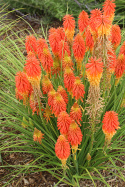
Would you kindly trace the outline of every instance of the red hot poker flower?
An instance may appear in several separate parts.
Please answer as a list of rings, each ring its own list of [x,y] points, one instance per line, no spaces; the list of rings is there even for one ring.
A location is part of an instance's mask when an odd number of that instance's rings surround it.
[[[36,128],[34,128],[34,132],[33,137],[34,141],[36,141],[40,143],[41,145],[41,139],[45,138],[42,136],[45,134],[41,134],[43,133]]]
[[[85,45],[84,40],[81,34],[77,34],[74,40],[73,45],[73,52],[77,63],[78,69],[82,70],[81,69],[82,61],[84,57],[85,53]]]
[[[116,132],[116,129],[120,128],[119,125],[120,125],[118,119],[118,114],[116,112],[112,111],[107,111],[104,116],[102,123],[103,123],[102,129],[106,137],[106,140],[108,144],[110,143],[111,139]]]
[[[70,67],[66,67],[64,73],[64,84],[66,89],[67,87],[68,92],[72,92],[71,91],[73,88],[73,86],[75,78],[74,74],[71,68]]]
[[[77,123],[76,124],[74,120],[73,119],[69,127],[68,136],[68,140],[71,144],[72,145],[73,153],[75,153],[77,151],[78,147],[79,144],[80,146],[82,139],[83,136],[81,130],[78,126]]]
[[[78,24],[80,33],[84,35],[82,36],[85,36],[86,27],[88,26],[89,22],[89,17],[87,13],[83,10],[81,13],[80,12],[78,19],[79,17]]]
[[[81,101],[83,97],[84,98],[85,91],[84,90],[84,86],[81,81],[79,77],[75,77],[74,84],[73,83],[73,88],[72,92],[74,97],[75,97],[76,100],[81,99]]]
[[[81,109],[77,103],[76,101],[71,108],[70,112],[70,116],[74,121],[75,119],[77,123],[81,126],[80,122],[82,119],[82,113]]]
[[[51,71],[52,66],[53,68],[53,59],[48,48],[43,48],[43,52],[40,59],[44,70],[48,73],[52,72]]]
[[[119,45],[121,41],[121,31],[119,26],[115,24],[116,25],[112,25],[111,32],[111,41],[114,48],[115,51],[116,49]]]
[[[65,168],[66,164],[66,161],[70,155],[70,147],[69,143],[65,137],[64,135],[60,135],[57,140],[56,144],[55,145],[55,150],[56,156],[60,159],[62,163],[62,167]]]
[[[113,21],[115,9],[116,6],[115,3],[112,3],[116,0],[107,0],[104,2],[103,9],[104,12],[102,13],[106,16],[108,16],[111,21]]]
[[[43,48],[47,48],[48,50],[48,46],[45,39],[41,38],[37,40],[37,51],[38,57],[40,60],[43,53]]]
[[[120,54],[124,54],[125,57],[125,41],[124,41],[120,49]]]
[[[53,86],[50,80],[46,74],[45,76],[43,76],[42,82],[42,86],[43,94],[46,94],[53,89]]]
[[[56,117],[58,116],[60,112],[65,111],[66,111],[66,104],[62,96],[61,97],[61,93],[60,95],[57,91],[54,97],[52,108],[52,111]]]
[[[60,129],[60,133],[64,135],[67,135],[69,128],[70,125],[72,120],[71,119],[67,112],[65,111],[64,111],[60,112],[60,113],[57,120],[57,126],[59,131]]]
[[[72,16],[68,14],[64,16],[63,19],[63,24],[65,33],[67,37],[67,41],[71,44],[72,43],[75,30],[75,22],[74,17],[72,17]]]
[[[52,51],[55,56],[58,56],[58,45],[61,39],[59,34],[56,29],[52,28],[49,30],[49,41]]]
[[[16,84],[16,97],[20,99],[19,100],[23,99],[24,104],[26,104],[26,102],[32,90],[31,84],[29,82],[25,73],[20,71],[20,72],[17,73],[15,78]]]
[[[50,92],[49,90],[48,97],[48,104],[51,108],[52,111],[53,107],[53,103],[56,92],[53,88]]]
[[[99,86],[100,80],[102,75],[103,69],[103,62],[102,64],[101,59],[95,60],[97,59],[92,57],[89,59],[89,63],[86,64],[86,71],[87,77],[91,85],[98,86]]]
[[[125,55],[123,54],[119,54],[119,55],[116,62],[115,73],[117,79],[120,79],[122,76],[125,70]]]
[[[88,52],[89,48],[92,53],[94,45],[94,40],[89,28],[87,28],[86,31],[85,35],[86,39],[85,37],[86,41],[86,49]]]
[[[27,53],[31,52],[30,51],[37,54],[37,47],[36,38],[32,35],[30,35],[26,37],[25,48],[26,46]]]
[[[61,40],[58,44],[59,56],[60,60],[64,58],[66,56],[70,56],[70,50],[67,42],[63,40]]]
[[[64,100],[67,105],[68,102],[68,96],[65,89],[61,86],[58,86],[58,88],[57,92],[60,93]]]

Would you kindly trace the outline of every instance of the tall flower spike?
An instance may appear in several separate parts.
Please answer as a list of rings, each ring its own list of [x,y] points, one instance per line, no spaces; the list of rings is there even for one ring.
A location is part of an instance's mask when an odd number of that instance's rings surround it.
[[[82,119],[82,113],[81,109],[77,103],[76,101],[71,108],[70,112],[70,116],[74,121],[75,119],[77,123],[81,126],[80,122]]]
[[[112,138],[116,132],[116,129],[120,128],[119,125],[120,125],[118,119],[118,114],[116,112],[112,111],[107,111],[104,116],[102,123],[103,123],[102,128],[103,131],[105,135],[105,143],[108,144],[110,143]]]
[[[46,74],[45,76],[43,76],[42,82],[42,86],[43,94],[46,94],[53,89],[53,86],[50,80]]]
[[[70,67],[66,67],[64,73],[64,85],[66,89],[67,87],[68,92],[72,93],[70,92],[72,91],[75,78],[74,74],[71,68]]]
[[[67,135],[69,128],[70,125],[72,120],[71,119],[67,112],[65,111],[64,111],[60,112],[60,113],[57,120],[57,126],[59,131],[60,129],[60,133],[64,135]]]
[[[91,16],[89,20],[89,23],[90,31],[93,37],[93,38],[95,42],[98,36],[97,29],[98,23],[101,19],[102,13],[99,9],[95,9],[91,11]]]
[[[67,39],[67,40],[71,45],[72,43],[75,30],[75,22],[74,17],[72,17],[72,16],[68,14],[64,16],[63,19],[63,23],[64,29]]]
[[[35,56],[30,56],[32,57],[29,57],[26,61],[24,69],[25,69],[28,79],[31,84],[33,88],[34,90],[34,88],[38,88],[40,91],[40,86],[41,72],[41,68],[39,62]]]
[[[53,103],[56,92],[53,88],[50,92],[49,90],[48,97],[48,104],[50,107],[52,111],[53,108]]]
[[[67,67],[67,66],[73,69],[73,65],[74,65],[72,61],[71,57],[66,55],[66,57],[65,55],[62,62],[63,70]]]
[[[86,29],[89,23],[89,17],[87,13],[83,10],[81,13],[80,12],[78,19],[79,17],[78,21],[78,25],[80,33],[84,36],[85,36]]]
[[[110,34],[111,28],[111,22],[107,16],[103,15],[100,17],[102,18],[97,21],[98,23],[96,28],[97,28],[98,35],[100,38],[100,36],[104,37],[104,34],[107,38]]]
[[[73,119],[69,127],[68,136],[68,140],[71,144],[73,152],[73,154],[75,154],[78,148],[78,145],[80,145],[82,140],[83,135],[82,134],[81,129],[78,127],[77,122],[76,124],[74,120]]]
[[[103,68],[103,62],[102,64],[101,59],[95,60],[97,59],[92,57],[89,59],[89,63],[86,64],[86,74],[89,81],[91,85],[95,86],[99,86],[101,77],[102,76]]]
[[[84,90],[84,84],[83,86],[82,82],[79,77],[75,77],[75,80],[74,81],[72,93],[73,93],[73,98],[74,96],[76,100],[81,99],[81,101],[83,101],[82,98],[84,98],[85,91]]]
[[[68,102],[68,96],[66,91],[62,86],[58,86],[57,92],[60,93],[64,100],[67,105]]]
[[[34,132],[33,137],[34,141],[36,141],[40,143],[41,145],[41,139],[45,138],[43,136],[44,134],[36,128],[34,128]]]
[[[77,67],[80,71],[81,69],[82,63],[85,53],[85,45],[84,40],[81,34],[77,34],[74,40],[73,45],[73,50],[74,56],[76,60],[77,64]]]
[[[61,93],[60,95],[57,91],[54,97],[52,109],[52,111],[54,114],[56,118],[58,116],[60,112],[65,111],[66,111],[66,104],[62,96],[61,97]]]
[[[85,35],[86,47],[86,51],[90,50],[92,53],[94,46],[94,40],[89,28],[87,28],[86,31]]]
[[[41,59],[41,57],[43,54],[43,48],[47,48],[48,50],[48,46],[45,39],[41,38],[37,40],[37,50],[38,58]]]
[[[68,44],[68,43],[63,40],[62,40],[58,43],[59,57],[61,61],[65,56],[70,56],[70,50]]]
[[[62,164],[62,168],[65,168],[66,166],[66,162],[68,158],[70,155],[70,147],[69,143],[65,137],[64,135],[60,135],[57,140],[56,144],[55,145],[55,152],[57,157],[61,160]]]
[[[124,41],[120,49],[120,54],[124,54],[125,56],[125,41]]]
[[[36,54],[37,54],[37,47],[36,38],[32,35],[30,35],[26,37],[25,45],[27,53],[31,52],[30,51]]]
[[[48,73],[52,72],[51,71],[52,66],[53,68],[53,59],[48,48],[43,48],[43,52],[40,59],[42,65],[44,70]]]
[[[116,50],[116,49],[119,45],[121,41],[121,31],[119,26],[115,24],[116,25],[112,25],[111,32],[111,40],[114,50]]]
[[[125,70],[125,55],[123,54],[119,54],[119,55],[116,62],[115,74],[117,79],[120,79],[122,76]]]
[[[54,55],[57,56],[58,56],[58,46],[59,42],[61,39],[59,34],[56,29],[52,28],[49,30],[49,40],[50,46]]]
[[[116,55],[114,50],[111,50],[107,52],[108,56],[107,61],[108,70],[110,73],[114,73],[116,65]]]
[[[103,7],[103,11],[104,11],[103,13],[106,17],[107,15],[112,22],[114,18],[115,7],[116,7],[115,3],[112,3],[116,0],[106,0],[104,3]]]
[[[16,96],[19,100],[23,99],[23,102],[26,106],[27,100],[32,91],[32,88],[30,83],[29,82],[25,73],[20,71],[20,72],[17,73],[15,78],[16,86]]]

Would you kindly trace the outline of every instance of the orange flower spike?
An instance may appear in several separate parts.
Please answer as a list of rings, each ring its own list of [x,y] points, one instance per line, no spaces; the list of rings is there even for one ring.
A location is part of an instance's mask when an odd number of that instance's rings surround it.
[[[81,34],[77,34],[73,42],[73,50],[74,56],[76,60],[78,69],[81,70],[82,63],[85,53],[85,45],[84,40]]]
[[[45,110],[44,109],[44,114],[43,115],[47,122],[48,124],[48,122],[52,116],[52,112],[49,107],[47,103]]]
[[[56,156],[60,159],[62,163],[62,167],[65,168],[66,166],[66,162],[68,158],[70,155],[70,147],[69,143],[65,137],[64,135],[60,135],[57,140],[56,144],[55,145],[55,150]]]
[[[38,58],[41,59],[41,57],[43,54],[43,48],[49,49],[48,48],[48,46],[45,39],[41,38],[37,40],[37,50]]]
[[[37,87],[39,85],[41,76],[41,68],[39,62],[35,56],[30,56],[32,57],[29,57],[26,61],[24,69],[25,69],[28,79],[30,82],[32,86],[36,86]]]
[[[30,35],[26,37],[25,45],[27,53],[31,52],[30,51],[36,54],[37,54],[37,45],[36,38],[32,35]]]
[[[58,57],[54,57],[53,68],[52,67],[52,72],[53,76],[55,73],[56,75],[60,73],[61,69],[61,65],[60,61]]]
[[[103,68],[103,62],[102,64],[101,59],[100,57],[97,61],[96,58],[91,57],[89,60],[89,63],[86,64],[86,74],[89,81],[91,85],[95,86],[99,86],[101,77],[102,76]]]
[[[101,17],[102,18],[98,20],[97,28],[98,36],[103,36],[103,37],[105,36],[103,35],[108,36],[110,35],[111,27],[111,22],[107,16],[102,15]]]
[[[63,19],[63,23],[64,29],[67,39],[67,40],[71,45],[72,43],[75,30],[75,22],[74,17],[72,17],[72,16],[68,14],[64,16]]]
[[[53,59],[48,48],[43,48],[43,54],[41,55],[41,59],[40,59],[44,70],[48,73],[52,72],[51,71],[52,66],[53,68]]]
[[[103,7],[103,13],[106,17],[107,15],[111,21],[112,22],[114,18],[115,7],[116,7],[115,3],[112,3],[116,0],[105,0]]]
[[[64,73],[64,85],[66,89],[67,87],[68,92],[71,92],[73,88],[75,77],[73,72],[71,68],[70,67],[66,67]]]
[[[61,97],[61,93],[60,95],[57,91],[54,97],[52,108],[52,111],[54,114],[56,118],[58,116],[60,112],[65,111],[66,111],[66,104],[62,96]]]
[[[103,123],[102,127],[103,133],[104,131],[106,143],[110,144],[108,143],[110,143],[111,139],[116,132],[116,129],[120,128],[119,125],[120,125],[118,119],[118,114],[116,112],[112,111],[107,111],[104,116],[103,119],[102,123]]]
[[[48,104],[51,108],[52,111],[53,108],[53,103],[56,92],[53,88],[52,90],[48,92]]]
[[[125,56],[125,41],[124,41],[120,49],[120,54],[124,54]]]
[[[73,69],[73,65],[74,65],[72,61],[71,57],[66,55],[67,56],[64,56],[62,63],[63,68],[64,70],[67,66],[71,68],[72,69]]]
[[[117,79],[120,79],[125,71],[125,55],[123,54],[119,54],[119,55],[116,61],[115,74]]]
[[[90,48],[91,53],[93,51],[94,45],[94,40],[89,28],[87,28],[86,31],[85,35],[86,41],[86,50],[87,52]]]
[[[66,111],[64,111],[60,112],[60,114],[58,115],[57,124],[58,130],[60,130],[60,133],[64,135],[67,135],[69,128],[70,125],[72,120],[71,119],[69,115]]]
[[[95,9],[91,11],[91,16],[89,20],[89,23],[90,31],[93,36],[94,41],[96,41],[96,39],[98,36],[97,30],[98,22],[100,22],[102,14],[103,13],[99,10],[101,9]]]
[[[60,41],[63,40],[67,41],[66,40],[66,36],[64,31],[62,27],[58,27],[57,29],[57,33],[58,33],[60,37]]]
[[[74,96],[76,100],[81,99],[81,101],[83,101],[82,98],[84,98],[85,91],[84,90],[84,84],[83,86],[82,82],[78,76],[76,77],[75,78],[72,92],[73,94],[73,98]]]
[[[79,15],[78,19],[79,17],[78,21],[78,25],[80,33],[81,34],[84,36],[85,36],[86,29],[89,23],[89,17],[87,13],[83,10]]]
[[[82,113],[81,109],[77,103],[76,101],[71,108],[70,112],[70,116],[74,121],[75,119],[77,123],[81,126],[80,122],[82,119]]]
[[[39,142],[41,145],[41,139],[45,138],[42,136],[44,135],[41,131],[36,128],[34,128],[33,140]]]
[[[31,84],[29,82],[25,73],[20,71],[20,72],[17,73],[15,77],[16,87],[16,96],[19,100],[23,99],[24,104],[26,104],[26,102],[32,90]]]
[[[61,39],[59,34],[55,28],[51,28],[49,31],[49,40],[50,46],[54,55],[57,56],[58,56],[58,46]]]
[[[111,41],[114,48],[115,51],[116,49],[119,45],[121,41],[121,31],[119,26],[115,24],[116,25],[112,25],[111,32]]]
[[[68,96],[66,91],[62,86],[58,86],[57,93],[58,91],[59,95],[60,93],[63,98],[66,104],[68,103]]]
[[[58,43],[59,55],[60,60],[64,58],[66,56],[70,56],[70,50],[67,42],[63,40],[62,40]]]
[[[107,60],[108,69],[110,73],[114,73],[116,65],[116,56],[115,51],[111,50],[113,51],[109,51],[107,52],[108,56],[108,60],[107,58],[108,62]]]
[[[76,153],[77,149],[78,149],[78,145],[80,145],[82,140],[83,135],[82,134],[81,130],[78,126],[76,122],[73,120],[72,121],[69,127],[68,136],[68,140],[71,144],[73,152],[73,154]]]
[[[43,75],[42,84],[42,88],[43,94],[46,94],[53,89],[53,86],[50,80],[46,74],[44,77]]]

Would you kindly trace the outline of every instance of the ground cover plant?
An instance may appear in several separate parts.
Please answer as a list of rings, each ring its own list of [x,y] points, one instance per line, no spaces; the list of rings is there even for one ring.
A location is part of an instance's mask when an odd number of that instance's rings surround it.
[[[125,181],[122,171],[125,169],[118,166],[115,161],[125,162],[120,158],[125,154],[124,142],[125,124],[124,126],[125,116],[125,79],[124,75],[125,65],[125,41],[120,46],[121,40],[120,26],[112,24],[115,10],[115,3],[109,0],[105,0],[102,10],[96,9],[91,11],[90,19],[86,12],[82,11],[79,16],[78,23],[78,27],[75,33],[75,20],[72,15],[66,14],[63,19],[63,27],[55,28],[50,28],[48,39],[44,32],[44,38],[37,38],[36,34],[27,36],[24,44],[23,40],[18,37],[18,33],[15,33],[18,39],[14,41],[9,35],[5,40],[1,41],[0,47],[1,65],[2,74],[1,78],[2,82],[1,87],[1,118],[7,119],[1,123],[1,140],[2,144],[0,149],[1,153],[5,152],[19,152],[32,153],[35,159],[28,165],[7,165],[0,166],[9,168],[12,174],[14,171],[10,167],[17,167],[16,175],[22,173],[41,171],[48,171],[61,182],[62,181],[71,186],[79,186],[79,181],[85,179],[91,179],[95,186],[95,180],[99,180],[107,186],[110,186],[100,172],[100,169],[109,170],[113,175],[118,177]],[[10,128],[10,132],[5,131],[8,126]],[[27,55],[24,52],[26,47]],[[92,175],[93,172],[99,175]],[[6,186],[12,179],[5,184]]]

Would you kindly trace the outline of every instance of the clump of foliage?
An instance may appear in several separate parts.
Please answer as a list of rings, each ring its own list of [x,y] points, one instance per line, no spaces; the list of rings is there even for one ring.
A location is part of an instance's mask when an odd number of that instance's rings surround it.
[[[125,181],[124,177],[122,173],[123,168],[116,165],[115,161],[119,160],[122,164],[121,156],[125,154],[124,146],[125,116],[125,79],[124,75],[125,67],[125,43],[124,41],[118,53],[117,51],[121,41],[121,35],[120,26],[112,24],[114,17],[115,5],[111,0],[106,0],[102,10],[95,9],[91,13],[90,18],[84,10],[79,14],[78,25],[78,33],[75,33],[75,21],[74,17],[68,14],[63,17],[63,27],[55,28],[50,28],[48,39],[40,38],[36,39],[32,34],[26,37],[25,45],[27,53],[26,57],[23,55],[22,50],[23,41],[18,37],[19,45],[8,37],[9,40],[2,42],[0,46],[0,54],[2,58],[1,68],[2,70],[2,88],[0,92],[2,100],[0,101],[1,105],[2,113],[7,120],[0,125],[6,127],[11,127],[13,131],[9,132],[2,128],[2,136],[3,146],[1,146],[1,152],[8,148],[12,148],[14,152],[18,151],[32,153],[34,156],[34,161],[28,165],[14,167],[21,168],[18,172],[26,172],[32,168],[32,172],[39,171],[47,171],[57,178],[62,181],[72,186],[79,186],[79,179],[91,179],[95,185],[94,180],[99,180],[109,186],[99,170],[108,170]],[[93,171],[97,173],[99,177],[90,174]],[[18,130],[18,139],[16,138],[17,134],[14,132]],[[113,169],[117,170],[116,174]],[[33,164],[37,161],[36,165]],[[6,151],[11,152],[11,150]]]

